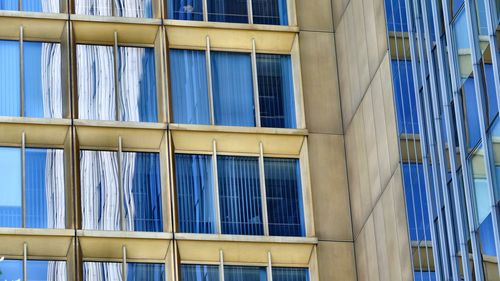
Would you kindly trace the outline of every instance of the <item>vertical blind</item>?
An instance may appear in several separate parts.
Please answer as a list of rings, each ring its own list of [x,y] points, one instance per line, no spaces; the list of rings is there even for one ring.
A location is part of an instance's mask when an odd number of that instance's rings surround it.
[[[236,126],[255,126],[253,88],[253,84],[251,68],[251,59],[250,54],[244,53],[212,52],[211,55],[212,80],[213,86],[214,106],[215,124],[219,125]]]
[[[264,164],[265,170],[266,193],[269,229],[269,234],[277,236],[305,236],[302,196],[302,192],[300,176],[299,159],[265,158]]]
[[[217,156],[219,190],[220,202],[221,229],[223,234],[254,235],[263,235],[262,204],[260,190],[260,182],[258,158],[254,157],[226,156]]]
[[[170,75],[172,98],[172,103],[174,122],[184,124],[210,124],[209,102],[207,80],[205,51],[170,49]]]
[[[127,0],[100,0],[96,1],[92,0],[75,0],[75,13],[79,14],[101,16],[119,16],[124,17],[147,18],[152,18],[152,0],[137,0],[133,1]],[[115,10],[115,14],[113,14],[113,10]]]
[[[215,233],[215,217],[214,194],[211,157],[210,155],[201,155],[175,154],[176,175],[177,199],[179,213],[178,218],[180,232],[191,233]]]
[[[215,265],[201,265],[185,264],[181,264],[180,269],[180,280],[183,281],[219,281],[219,266]]]
[[[224,280],[227,281],[266,281],[267,277],[266,268],[264,267],[250,266],[224,266]]]
[[[209,21],[221,22],[244,23],[248,23],[248,13],[247,0],[207,0],[208,16]]]
[[[253,22],[256,24],[281,25],[288,25],[287,4],[287,0],[252,0]]]
[[[273,267],[272,269],[272,273],[273,281],[307,281],[309,280],[309,276],[308,269],[306,268],[297,268],[277,267]]]

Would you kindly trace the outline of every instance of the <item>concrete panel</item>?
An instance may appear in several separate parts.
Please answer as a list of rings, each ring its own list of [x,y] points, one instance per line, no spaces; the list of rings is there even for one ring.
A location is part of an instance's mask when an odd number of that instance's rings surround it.
[[[309,131],[315,133],[319,133],[342,134],[341,108],[338,88],[337,71],[337,64],[335,58],[335,44],[333,34],[316,32],[301,32],[299,36],[302,73],[304,98],[306,118],[306,125]]]
[[[373,0],[373,6],[375,18],[376,33],[379,61],[383,60],[385,53],[388,49],[387,42],[387,29],[385,17],[384,0]]]
[[[380,63],[380,59],[378,54],[377,39],[376,27],[373,0],[363,0],[364,16],[364,21],[366,32],[366,40],[368,48],[367,47],[368,55],[368,62],[370,77],[373,77]]]
[[[356,82],[359,84],[361,92],[358,94],[361,94],[360,98],[361,100],[369,84],[371,79],[370,74],[368,63],[368,54],[367,47],[366,32],[364,22],[365,17],[364,14],[363,4],[362,0],[351,0],[350,6],[352,7],[352,13],[351,22],[354,29],[354,34],[351,35],[356,39],[354,42],[355,46],[352,50],[356,52],[357,66],[358,71]]]
[[[361,190],[360,175],[358,171],[358,162],[357,155],[358,151],[356,147],[355,136],[354,131],[351,127],[351,130],[346,131],[345,139],[346,159],[348,171],[348,177],[350,196],[351,209],[352,223],[355,229],[359,229],[359,226],[355,226],[356,222],[360,222],[362,217],[361,200]],[[358,234],[354,231],[353,235],[355,236]]]
[[[358,281],[369,281],[370,279],[368,268],[368,261],[371,257],[367,254],[367,249],[366,240],[364,236],[365,235],[360,235],[356,241],[355,244],[356,262],[356,266]]]
[[[335,33],[337,57],[338,69],[339,67],[338,75],[342,106],[342,115],[344,122],[342,123],[346,124],[347,118],[351,119],[354,112],[353,111],[351,92],[351,78],[349,70],[350,66],[349,63],[350,61],[348,57],[349,42],[347,38],[346,24],[342,24],[337,28],[337,32]]]
[[[318,250],[318,258],[319,276],[321,281],[356,281],[356,273],[354,251],[354,247],[353,243],[347,242],[324,242],[320,241],[317,248]]]
[[[368,171],[368,167],[365,144],[364,137],[364,125],[362,111],[358,111],[353,120],[353,124],[352,125],[355,131],[354,139],[346,139],[347,143],[351,141],[356,142],[358,172],[360,180],[360,206],[356,206],[361,209],[361,217],[353,222],[354,228],[354,233],[355,237],[362,227],[365,221],[368,216],[371,208],[370,181]],[[347,173],[350,175],[350,172]]]
[[[394,265],[388,267],[389,274],[390,278],[389,280],[402,280],[401,269],[399,265],[401,264],[400,258],[399,245],[399,238],[396,226],[396,216],[394,206],[394,201],[391,188],[389,186],[384,193],[379,204],[381,203],[383,208],[383,212],[385,228],[385,232],[386,246],[387,256],[390,257],[391,264]]]
[[[368,220],[365,226],[364,231],[365,244],[367,249],[367,256],[370,257],[367,262],[368,270],[371,281],[380,281],[379,277],[378,262],[376,258],[372,258],[377,256],[376,250],[375,228],[374,226],[373,213]]]
[[[320,134],[311,134],[308,139],[309,143],[309,160],[314,212],[314,221],[317,222],[316,227],[316,231],[317,237],[321,240],[332,240],[341,241],[352,240],[352,232],[348,189],[347,182],[346,165],[343,136],[339,136]]]
[[[337,27],[342,17],[345,10],[349,4],[349,0],[331,0],[332,4],[332,10],[334,26],[334,30],[337,31],[336,27]]]
[[[301,30],[314,31],[333,32],[333,23],[331,9],[331,4],[330,0],[315,0],[313,4],[310,0],[296,0],[296,7],[298,23]]]

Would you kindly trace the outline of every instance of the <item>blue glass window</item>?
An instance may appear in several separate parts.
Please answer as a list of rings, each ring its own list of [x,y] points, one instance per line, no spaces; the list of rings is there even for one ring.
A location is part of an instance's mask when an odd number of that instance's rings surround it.
[[[181,20],[202,21],[203,19],[203,5],[202,0],[168,0],[168,18],[171,19]]]
[[[468,145],[472,148],[479,142],[480,138],[479,119],[479,115],[477,105],[475,88],[474,83],[474,78],[471,77],[466,80],[462,88],[465,106],[465,112],[467,124]]]
[[[414,274],[414,280],[417,281],[436,281],[437,279],[436,274],[435,272],[425,271],[415,271]]]
[[[54,261],[32,260],[28,260],[26,264],[26,269],[27,281],[63,280],[67,280],[66,269],[66,262]],[[0,276],[1,280],[23,280],[23,260],[5,260],[0,262]]]
[[[292,74],[291,57],[287,55],[257,54],[257,69],[258,79],[259,101],[261,127],[292,128],[296,127],[295,109],[294,94],[294,90]]]
[[[217,156],[220,204],[221,226],[223,234],[256,235],[263,235],[262,204],[261,200],[259,176],[258,158],[254,157],[224,156]]]
[[[209,101],[207,80],[205,51],[185,50],[170,49],[170,73],[172,100],[173,118],[175,123],[188,124],[210,124]]]
[[[117,120],[117,116],[120,121],[157,122],[157,109],[154,48],[119,47],[118,54],[118,74],[114,69],[114,51],[112,46],[77,45],[77,62],[78,110],[80,119],[99,120]],[[119,90],[119,100],[117,104],[115,94],[114,76],[118,76]],[[121,116],[116,115],[121,111]]]
[[[120,212],[123,207],[126,231],[146,231],[159,232],[163,230],[159,162],[159,153],[149,153],[127,152],[122,154],[122,180],[123,191],[119,190],[118,175],[118,152],[85,150],[80,153],[82,216],[83,229],[104,230],[121,230]],[[122,203],[119,194],[123,192],[123,201]]]
[[[19,8],[19,0],[4,0],[0,1],[0,10],[18,10]]]
[[[117,16],[122,17],[145,18],[151,18],[153,13],[152,6],[152,0],[137,0],[133,1],[123,0],[102,1],[80,0],[75,0],[75,13],[78,14],[88,15],[103,16]]]
[[[408,220],[410,239],[413,241],[431,241],[430,226],[426,193],[423,170],[424,168],[422,164],[403,164],[403,177]]]
[[[281,25],[288,25],[288,19],[287,0],[252,0],[253,23],[258,24]]]
[[[276,267],[272,267],[272,277],[273,281],[308,281],[309,279],[309,273],[307,268],[294,268]]]
[[[494,119],[495,117],[498,113],[498,107],[497,103],[495,87],[494,82],[494,76],[493,65],[491,64],[485,64],[487,63],[483,64],[484,68],[484,77],[487,91],[488,101],[488,114],[490,122],[491,123]]]
[[[181,269],[180,280],[183,281],[219,281],[219,266],[213,265],[200,265],[182,264]]]
[[[408,30],[406,9],[405,5],[405,1],[395,0],[385,0],[385,8],[386,12],[387,24],[388,31],[407,32]]]
[[[177,197],[179,212],[178,217],[180,232],[193,233],[215,233],[215,217],[214,194],[212,172],[212,163],[210,155],[199,155],[175,154],[176,175]]]
[[[266,267],[246,266],[224,266],[224,277],[225,281],[267,281],[266,271]]]
[[[400,61],[394,60],[391,62],[392,66],[392,71],[394,87],[394,92],[396,103],[397,119],[399,131],[400,134],[405,133],[409,134],[413,133],[418,134],[419,132],[417,111],[415,110],[416,106],[415,95],[411,65],[411,61]]]
[[[127,263],[127,281],[161,281],[165,280],[165,268],[164,264],[140,263]]]
[[[10,41],[0,40],[0,61],[2,62],[0,65],[0,116],[20,116],[20,54],[19,41]]]
[[[209,21],[221,22],[244,23],[248,23],[248,7],[247,0],[207,0],[208,16]]]
[[[59,0],[22,0],[22,11],[38,12],[53,13],[60,13],[59,6]],[[2,0],[0,3],[0,10],[15,10],[15,11],[19,10],[19,0]],[[46,2],[47,4],[43,6],[42,2]]]
[[[22,227],[22,214],[21,173],[21,148],[10,148],[0,147],[0,177],[2,180],[0,186],[0,206],[0,227]]]
[[[302,193],[300,175],[300,167],[299,160],[297,159],[265,158],[264,164],[265,170],[266,193],[269,229],[269,234],[279,236],[305,236],[303,212]]]
[[[214,104],[215,125],[239,126],[255,126],[253,88],[251,60],[250,54],[243,53],[211,52],[212,67],[212,76]]]

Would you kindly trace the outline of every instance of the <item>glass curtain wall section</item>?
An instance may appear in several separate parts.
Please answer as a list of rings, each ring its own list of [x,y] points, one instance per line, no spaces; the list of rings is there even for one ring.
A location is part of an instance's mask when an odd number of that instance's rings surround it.
[[[66,262],[58,261],[30,260],[26,260],[26,273],[27,281],[67,281]],[[4,260],[0,262],[0,280],[23,280],[23,260]]]
[[[63,150],[59,149],[33,148],[26,148],[25,153],[25,162],[23,167],[21,159],[23,152],[21,148],[7,147],[0,147],[0,162],[2,183],[0,185],[0,191],[2,195],[0,201],[0,227],[55,228],[65,228],[65,221],[66,217],[64,171],[64,161]],[[25,177],[24,186],[22,179],[23,169],[25,172]],[[23,189],[25,194],[25,198],[23,198]]]
[[[207,11],[203,11],[203,0],[167,0],[167,14],[169,19],[199,21],[207,20],[217,22],[248,23],[274,25],[288,25],[288,9],[286,0],[207,0]]]
[[[219,265],[207,265],[185,264],[180,264],[180,280],[183,281],[220,281],[219,274]]]
[[[81,150],[80,155],[80,176],[82,224],[83,229],[97,230],[136,231],[159,232],[163,231],[160,176],[159,153],[123,152],[119,158],[119,152],[109,151],[99,151]]]
[[[248,53],[210,52],[210,77],[207,72],[207,51],[170,49],[170,57],[172,105],[174,122],[184,124],[209,124],[229,126],[255,126],[258,118],[261,127],[288,128],[296,128],[296,119],[294,89],[291,59],[290,55],[256,54],[256,70],[252,69],[251,55]],[[254,89],[252,70],[257,72],[258,89]],[[257,92],[260,111],[256,112],[255,100],[256,91]],[[213,85],[210,90],[207,85]]]
[[[177,201],[178,211],[178,226],[180,232],[191,233],[218,233],[218,212],[220,212],[221,234],[252,235],[267,235],[263,229],[267,229],[270,236],[306,236],[303,213],[302,188],[300,174],[299,159],[270,158],[263,158],[263,174],[259,169],[260,161],[258,157],[217,155],[217,170],[215,175],[211,174],[214,168],[213,155],[204,155],[176,154],[175,159]],[[265,214],[262,204],[266,204],[267,216],[264,221]],[[263,189],[261,177],[265,186],[265,195],[261,193]],[[214,188],[215,181],[219,185]],[[220,202],[218,207],[215,202]]]
[[[90,0],[75,0],[75,13],[84,15],[103,16],[130,17],[135,18],[152,18],[153,14],[153,9],[152,0],[137,0],[133,1],[127,0],[102,0],[98,1]]]
[[[221,265],[182,264],[180,267],[180,281],[219,281],[219,274]],[[265,267],[240,265],[224,265],[224,280],[230,281],[234,280],[263,281],[267,280],[267,268]],[[278,281],[309,281],[309,272],[308,268],[276,267],[272,266],[271,271],[272,279]]]
[[[0,116],[15,116],[45,118],[62,118],[62,92],[61,59],[61,45],[58,43],[51,43],[23,41],[23,56],[24,60],[21,63],[21,41],[16,41],[0,40],[0,60],[2,63],[0,66]],[[23,81],[21,81],[20,68],[23,63]],[[22,83],[24,91],[20,92]],[[24,104],[20,104],[24,99]]]
[[[18,0],[2,0],[0,3],[0,10],[17,10],[33,12],[56,13],[60,13],[60,0],[23,0],[21,6],[19,5],[20,1]]]
[[[119,46],[116,51],[113,46],[82,45],[78,44],[76,48],[77,62],[78,113],[78,119],[127,121],[140,122],[157,122],[158,118],[157,109],[155,68],[154,48],[123,47]],[[115,50],[118,56],[114,56]],[[117,65],[115,71],[115,62]]]
[[[123,263],[107,262],[83,262],[83,281],[141,281],[145,280],[152,281],[165,281],[165,264],[145,263],[136,263],[134,262],[126,263],[127,278],[123,278]]]

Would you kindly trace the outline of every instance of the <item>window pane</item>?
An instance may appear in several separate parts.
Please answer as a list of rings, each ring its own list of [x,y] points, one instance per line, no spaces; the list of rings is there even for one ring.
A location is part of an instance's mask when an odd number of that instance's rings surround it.
[[[118,73],[120,97],[121,121],[157,122],[157,109],[156,88],[155,67],[154,48],[119,47],[118,55],[119,59]]]
[[[306,268],[289,268],[277,267],[273,267],[272,270],[273,281],[308,281],[309,279],[308,269]]]
[[[55,280],[60,281],[67,280],[66,262],[60,261],[47,261],[31,260],[27,260],[27,281],[42,281],[51,280],[49,281]],[[4,277],[0,275],[0,278]]]
[[[192,124],[210,124],[209,99],[208,94],[205,51],[185,50],[170,49],[170,75],[172,99],[173,117],[175,123]]]
[[[244,266],[224,266],[224,275],[225,281],[266,281],[267,278],[266,273],[266,267]]]
[[[397,120],[398,124],[399,133],[419,133],[418,118],[416,109],[415,93],[413,81],[413,76],[411,68],[411,61],[398,61],[395,60],[391,61],[393,78],[394,92],[396,103]]]
[[[221,225],[223,234],[256,235],[263,235],[263,229],[260,188],[259,175],[258,158],[254,157],[222,156],[217,156],[218,174],[220,205]]]
[[[215,233],[215,215],[214,196],[212,172],[212,163],[210,155],[199,155],[175,154],[176,180],[178,211],[178,216],[180,232],[191,233]]]
[[[23,0],[22,3],[22,10],[25,11],[39,12],[52,13],[59,13],[60,11],[59,4],[60,0]]]
[[[287,4],[287,0],[252,0],[253,20],[255,24],[260,24],[283,25],[288,25]]]
[[[15,41],[10,41],[0,40],[0,61],[2,62],[0,65],[0,116],[20,116],[20,61],[19,42]]]
[[[122,274],[122,263],[98,262],[83,262],[83,281],[123,281]]]
[[[183,281],[219,281],[219,266],[213,265],[197,265],[181,264],[181,276],[180,280]]]
[[[0,186],[0,211],[0,227],[22,227],[22,203],[21,180],[21,148],[12,148],[0,147],[0,177],[1,181]]]
[[[122,154],[122,172],[125,201],[124,204],[127,231],[153,231],[158,232],[163,231],[162,216],[161,193],[159,153],[145,153],[127,152]]]
[[[165,280],[165,268],[164,264],[128,263],[127,266],[127,281],[161,281]]]
[[[103,16],[113,16],[113,10],[115,10],[115,16],[127,17],[144,18],[148,18],[152,17],[152,0],[137,0],[133,1],[123,0],[94,1],[90,0],[75,0],[75,13],[78,14],[90,15]]]
[[[116,109],[114,77],[114,66],[113,47],[109,46],[77,45],[77,75],[78,97],[78,109],[79,119],[100,120],[116,120]]]
[[[215,125],[241,126],[255,126],[253,88],[251,61],[250,54],[243,53],[211,52],[214,103]]]
[[[202,0],[168,0],[168,18],[171,19],[183,20],[202,21],[203,19],[203,7]]]
[[[94,230],[120,230],[120,204],[118,182],[118,170],[117,153],[108,151],[84,151],[80,151],[80,170],[81,192],[82,216],[82,228]]]
[[[247,0],[207,0],[208,12],[208,21],[224,22],[243,23],[248,23]]]
[[[257,54],[257,66],[261,125],[264,127],[289,128],[296,128],[294,92],[292,73],[291,57],[287,55],[279,55]]]
[[[305,236],[302,196],[300,169],[300,164],[298,159],[292,159],[265,158],[264,164],[265,168],[265,176],[269,231],[270,235],[283,236]]]
[[[65,228],[65,212],[66,208],[65,204],[64,175],[64,153],[62,149],[48,149],[28,148],[26,151],[26,221],[27,227],[34,228]]]
[[[407,17],[405,5],[405,1],[395,0],[385,0],[385,8],[386,12],[387,24],[388,31],[394,31],[407,32],[408,30],[407,21]]]
[[[0,263],[0,272],[1,272],[0,276],[1,280],[22,280],[23,276],[23,261],[21,260],[5,260],[1,262]]]
[[[411,241],[431,241],[430,225],[428,213],[427,199],[424,178],[424,166],[421,164],[403,164],[403,178],[407,211],[409,229]]]
[[[0,10],[18,10],[19,6],[18,7],[19,1],[20,0],[4,0],[0,1]]]
[[[54,43],[28,42],[24,42],[24,76],[25,110],[25,116],[32,117],[62,118],[62,105],[61,60],[61,51],[60,44]]]

